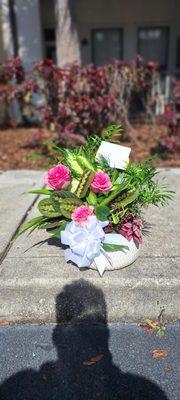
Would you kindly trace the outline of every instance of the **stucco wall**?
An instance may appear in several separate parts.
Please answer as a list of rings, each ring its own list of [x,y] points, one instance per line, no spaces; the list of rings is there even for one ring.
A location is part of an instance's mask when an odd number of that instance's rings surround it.
[[[139,27],[143,27],[168,26],[170,29],[170,36],[168,52],[169,56],[168,65],[169,70],[173,70],[176,65],[176,58],[177,38],[180,33],[180,0],[89,0],[76,0],[76,16],[80,42],[85,37],[89,43],[85,46],[81,46],[82,56],[83,63],[87,63],[92,61],[92,54],[91,31],[96,28],[123,28],[123,55],[125,60],[128,61],[135,57],[137,50],[137,31]],[[52,0],[41,0],[41,8],[43,9],[42,18],[42,26],[47,28],[55,26]]]
[[[124,59],[128,61],[134,57],[137,51],[137,31],[138,27],[159,26],[170,26],[169,59],[168,66],[170,69],[174,67],[175,63],[176,39],[177,31],[180,30],[180,12],[177,11],[180,9],[180,0],[110,0],[91,0],[87,6],[87,1],[81,0],[77,0],[77,20],[78,22],[80,39],[87,36],[89,44],[88,49],[86,49],[86,62],[91,61],[92,48],[91,47],[91,30],[95,28],[118,27],[123,28],[124,36]]]
[[[17,29],[18,38],[19,54],[22,60],[24,65],[27,69],[31,69],[34,63],[42,59],[43,58],[42,51],[41,25],[39,5],[39,0],[15,0],[15,9]]]

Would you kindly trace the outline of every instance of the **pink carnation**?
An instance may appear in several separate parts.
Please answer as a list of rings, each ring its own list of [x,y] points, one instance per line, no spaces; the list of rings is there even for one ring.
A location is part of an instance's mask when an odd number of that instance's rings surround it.
[[[72,220],[77,223],[88,222],[90,216],[92,216],[94,212],[93,211],[93,207],[89,206],[86,206],[82,205],[75,209],[75,210],[72,214]]]
[[[71,173],[70,169],[62,164],[60,164],[50,169],[46,174],[44,179],[46,187],[50,189],[58,190],[66,188],[70,184],[71,180]]]
[[[99,192],[108,191],[112,188],[112,184],[110,179],[108,175],[106,173],[102,172],[98,172],[94,174],[94,176],[93,180],[91,184],[91,189],[95,192]]]

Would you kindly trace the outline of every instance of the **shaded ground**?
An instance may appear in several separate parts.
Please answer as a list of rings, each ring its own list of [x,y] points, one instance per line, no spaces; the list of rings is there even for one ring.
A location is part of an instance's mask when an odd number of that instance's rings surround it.
[[[164,337],[158,337],[154,334],[150,336],[143,330],[137,326],[120,324],[104,325],[90,321],[81,323],[37,326],[39,325],[4,327],[0,327],[1,340],[0,345],[1,354],[0,373],[0,395],[2,400],[23,400],[27,398],[31,400],[35,399],[44,400],[81,400],[85,398],[91,400],[175,400],[179,399],[178,386],[178,357],[177,353],[178,341],[178,326],[167,326]],[[160,354],[156,358],[155,354]]]
[[[36,128],[26,129],[21,128],[17,129],[9,129],[0,131],[0,170],[17,169],[39,169],[48,168],[49,162],[43,153],[45,152],[45,146],[41,146],[43,142],[52,139],[52,133],[45,130],[40,130]],[[133,148],[131,159],[134,161],[142,160],[150,155],[151,155],[151,149],[157,146],[158,142],[162,141],[166,135],[167,129],[165,126],[156,126],[141,124],[136,124],[133,129],[133,131],[127,133],[123,144],[130,146]],[[178,153],[168,155],[167,159],[163,159],[159,158],[157,161],[157,166],[164,167],[162,166],[169,167],[180,166],[180,158]],[[41,157],[36,157],[38,152]]]

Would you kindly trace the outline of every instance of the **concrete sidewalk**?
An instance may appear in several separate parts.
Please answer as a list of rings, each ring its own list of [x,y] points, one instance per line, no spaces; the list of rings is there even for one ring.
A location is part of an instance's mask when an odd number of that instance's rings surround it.
[[[180,193],[180,169],[163,169],[161,175],[165,176],[170,186],[176,193],[174,200],[165,208],[150,207],[146,215],[146,220],[153,224],[150,236],[144,238],[141,256],[133,265],[118,271],[108,272],[101,278],[96,271],[88,270],[80,271],[75,266],[64,261],[63,251],[59,246],[58,240],[49,239],[47,233],[43,231],[36,231],[32,236],[24,235],[12,244],[11,240],[19,225],[27,218],[31,218],[36,215],[35,196],[22,193],[34,187],[39,188],[42,184],[43,172],[35,171],[10,171],[0,174],[0,181],[1,203],[0,212],[1,230],[0,235],[1,247],[0,284],[0,320],[23,322],[55,321],[55,305],[56,297],[62,290],[65,285],[83,278],[103,290],[106,302],[109,322],[120,321],[138,321],[144,318],[157,318],[161,308],[165,306],[165,315],[168,321],[178,321],[180,313],[178,301],[180,254],[180,220],[179,215]]]

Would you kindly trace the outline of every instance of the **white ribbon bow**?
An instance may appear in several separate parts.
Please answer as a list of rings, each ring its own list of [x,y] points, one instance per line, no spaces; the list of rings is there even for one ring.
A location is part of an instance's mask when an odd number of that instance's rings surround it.
[[[74,262],[79,268],[88,267],[92,264],[93,260],[95,263],[100,275],[102,276],[104,271],[109,263],[111,263],[111,258],[109,254],[102,248],[101,243],[116,244],[122,244],[120,241],[120,235],[116,234],[107,234],[103,231],[103,227],[107,226],[109,222],[107,221],[99,221],[95,216],[91,216],[88,222],[79,224],[73,221],[67,224],[65,230],[61,232],[61,243],[69,246],[69,248],[65,250],[65,260]]]

